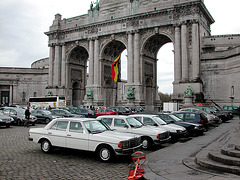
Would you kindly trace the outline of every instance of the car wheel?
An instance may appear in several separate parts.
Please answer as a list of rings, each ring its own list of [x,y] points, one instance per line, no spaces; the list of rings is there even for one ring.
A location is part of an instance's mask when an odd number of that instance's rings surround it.
[[[142,140],[142,148],[145,149],[149,149],[151,146],[151,142],[150,138],[146,137],[143,137]]]
[[[46,124],[47,124],[51,121],[50,120],[48,117],[46,120]]]
[[[19,118],[17,121],[17,125],[19,126],[22,125],[22,122]]]
[[[100,161],[104,162],[108,162],[112,161],[114,154],[112,149],[111,148],[111,147],[104,145],[105,146],[100,146],[97,151],[97,154]]]
[[[41,150],[45,153],[50,153],[51,152],[53,148],[51,144],[48,140],[44,139],[43,141],[42,139],[41,146]]]

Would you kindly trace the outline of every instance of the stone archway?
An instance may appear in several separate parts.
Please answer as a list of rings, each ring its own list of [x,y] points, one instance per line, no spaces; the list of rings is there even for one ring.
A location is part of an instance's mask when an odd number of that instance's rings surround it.
[[[102,64],[101,65],[102,69],[101,74],[101,81],[102,93],[104,101],[105,106],[115,106],[120,104],[121,103],[117,101],[121,98],[119,98],[118,89],[119,84],[124,83],[122,82],[116,82],[112,81],[111,69],[111,65],[116,58],[127,48],[125,46],[121,41],[117,40],[113,40],[109,42],[103,47],[101,55],[101,60]],[[119,68],[120,78],[121,80],[121,69],[119,64]],[[120,62],[121,64],[121,60],[120,58]]]
[[[68,72],[70,80],[72,91],[72,105],[78,107],[83,104],[84,97],[86,92],[85,89],[87,78],[87,60],[89,56],[87,51],[84,47],[80,46],[76,46],[70,51],[68,61]]]
[[[119,52],[127,48],[128,56],[127,62],[128,66],[127,82],[124,88],[124,97],[121,103],[139,106],[145,106],[147,97],[146,87],[151,88],[152,101],[150,106],[150,110],[158,106],[159,100],[157,96],[156,56],[158,51],[161,46],[168,42],[174,42],[174,70],[173,97],[176,101],[182,101],[184,97],[184,91],[190,84],[195,93],[202,93],[202,83],[200,75],[200,54],[201,44],[200,40],[202,36],[210,34],[210,26],[214,21],[204,5],[203,1],[189,0],[184,1],[174,0],[168,2],[158,1],[141,1],[135,0],[131,1],[121,0],[101,0],[96,8],[91,8],[86,15],[79,16],[68,19],[62,19],[61,14],[56,15],[49,32],[44,33],[49,37],[50,54],[49,59],[49,89],[53,89],[59,94],[59,89],[63,88],[65,83],[67,91],[62,91],[63,94],[68,94],[68,99],[72,99],[69,92],[73,82],[79,82],[81,91],[86,91],[91,90],[93,98],[89,99],[85,96],[84,104],[92,103],[97,106],[115,105],[118,100],[113,100],[118,94],[117,90],[109,79],[109,66]],[[134,89],[134,99],[126,98],[128,89]],[[86,61],[89,57],[89,76],[87,82],[86,79]],[[68,59],[66,57],[73,46],[78,48],[72,50]],[[67,83],[64,82],[65,69],[64,69],[66,63],[66,71]],[[151,86],[147,86],[146,81],[152,80]],[[106,94],[112,94],[108,98]]]

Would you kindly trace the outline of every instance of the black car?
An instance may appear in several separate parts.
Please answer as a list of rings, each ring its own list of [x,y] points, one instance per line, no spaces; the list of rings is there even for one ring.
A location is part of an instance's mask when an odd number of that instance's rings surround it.
[[[202,124],[198,124],[194,123],[186,122],[176,116],[172,114],[158,114],[160,118],[164,120],[164,121],[168,123],[172,123],[185,127],[188,132],[190,136],[195,135],[202,135],[204,133],[204,129]]]
[[[13,118],[3,114],[3,113],[0,112],[0,126],[6,126],[7,128],[10,127],[11,123],[15,122],[14,121],[14,119]]]
[[[210,124],[206,116],[202,113],[193,112],[185,111],[176,111],[178,112],[173,112],[174,115],[178,117],[184,121],[193,123],[202,124],[205,130],[208,130],[210,125]]]
[[[66,117],[82,117],[84,116],[74,114],[68,111],[69,110],[61,109],[53,109],[50,111],[54,114],[53,115],[57,116]]]
[[[62,117],[60,116],[54,115],[51,111],[45,110],[32,110],[31,113],[33,115],[36,117],[37,117],[37,123],[48,123],[53,119]]]
[[[3,113],[8,116],[12,117],[14,120],[14,124],[19,125],[24,125],[25,121],[26,121],[25,116],[25,110],[21,108],[7,107],[6,106],[3,110]],[[34,125],[35,125],[37,118],[35,116],[31,115],[30,114],[29,124]]]
[[[119,115],[128,115],[132,114],[132,113],[131,109],[124,107],[110,107],[108,108],[113,109],[117,112],[118,112]]]

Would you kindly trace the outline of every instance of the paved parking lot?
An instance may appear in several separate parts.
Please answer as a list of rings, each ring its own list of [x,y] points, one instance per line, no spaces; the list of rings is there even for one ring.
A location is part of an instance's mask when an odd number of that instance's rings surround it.
[[[0,127],[0,180],[12,179],[16,180],[29,179],[40,180],[49,179],[47,180],[56,179],[77,179],[86,180],[90,179],[92,180],[107,179],[105,180],[114,179],[127,179],[128,170],[133,167],[131,158],[120,158],[117,162],[111,163],[102,163],[96,160],[93,153],[71,150],[60,149],[53,152],[53,154],[45,154],[40,150],[40,145],[33,142],[28,141],[28,132],[29,128],[14,126],[9,127],[11,128]],[[44,125],[37,124],[36,127],[43,127]]]

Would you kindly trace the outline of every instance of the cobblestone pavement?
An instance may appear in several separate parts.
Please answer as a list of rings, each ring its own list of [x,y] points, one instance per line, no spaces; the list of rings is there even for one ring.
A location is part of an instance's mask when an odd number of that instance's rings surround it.
[[[110,163],[103,163],[96,160],[94,153],[72,150],[60,149],[55,151],[51,154],[46,154],[41,151],[40,144],[37,144],[28,140],[28,132],[29,128],[14,126],[9,127],[11,128],[0,127],[0,180],[20,180],[27,179],[42,180],[49,179],[47,180],[59,179],[64,180],[68,179],[75,180],[73,179],[82,180],[107,180],[112,179],[116,180],[127,179],[128,171],[133,166],[131,158],[120,158],[116,162]],[[36,127],[43,127],[44,125],[37,124]]]

